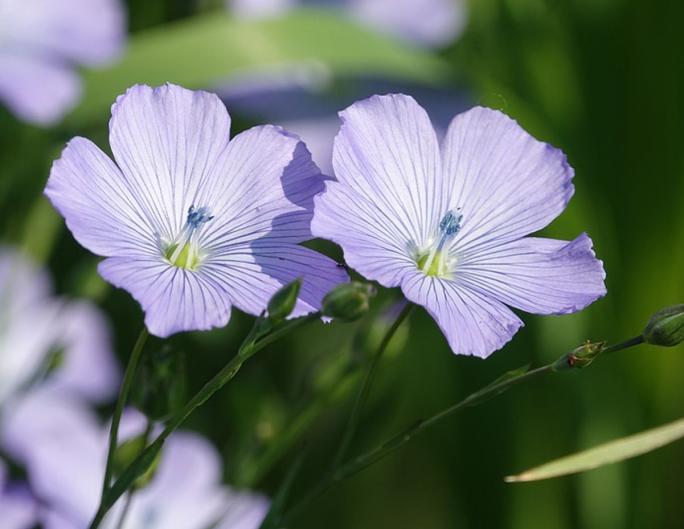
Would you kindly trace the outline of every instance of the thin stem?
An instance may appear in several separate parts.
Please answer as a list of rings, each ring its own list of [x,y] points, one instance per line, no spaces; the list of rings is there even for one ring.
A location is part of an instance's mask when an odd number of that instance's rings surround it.
[[[375,448],[351,460],[344,464],[314,487],[288,512],[286,518],[288,522],[296,517],[308,504],[335,484],[354,475],[389,455],[407,443],[420,433],[461,409],[478,405],[502,393],[511,387],[552,371],[552,364],[548,364],[519,376],[491,384],[471,394],[462,400],[430,417],[419,421]]]
[[[301,500],[285,513],[283,523],[288,523],[316,498],[325,492],[335,484],[356,474],[373,464],[383,459],[407,443],[420,433],[458,411],[465,408],[476,406],[499,395],[514,386],[546,374],[560,372],[556,368],[560,361],[569,365],[566,359],[575,354],[571,352],[563,356],[559,360],[519,375],[501,378],[471,394],[464,399],[428,418],[418,421],[406,429],[375,448],[339,466],[336,471],[326,476],[303,496]],[[637,336],[623,342],[601,349],[597,354],[596,359],[607,353],[611,353],[641,344],[644,340],[642,336]]]
[[[605,354],[615,352],[637,345],[644,343],[644,339],[643,335],[639,335],[634,337],[617,344],[604,348],[601,354]]]
[[[114,457],[118,441],[118,431],[122,413],[128,399],[128,397],[142,353],[144,346],[149,335],[146,327],[144,326],[139,335],[131,352],[124,376],[112,419],[109,435],[109,441],[105,472],[102,488],[102,496],[104,496],[109,488],[112,476]]]
[[[124,506],[121,513],[119,518],[115,526],[116,529],[123,529],[125,521],[131,506],[134,493],[134,491],[130,491],[126,497]]]
[[[118,521],[115,525],[116,529],[123,529],[124,525],[132,504],[133,496],[135,495],[137,488],[133,487],[130,491],[127,496],[121,513],[119,517]],[[151,419],[147,417],[146,427],[143,436],[144,441],[143,446],[146,446],[152,431],[153,423]]]
[[[119,478],[103,497],[89,529],[97,529],[110,508],[128,488],[128,483],[135,479],[137,469],[144,468],[147,461],[151,462],[160,450],[165,441],[187,418],[192,412],[204,403],[235,376],[245,361],[249,359],[257,352],[292,330],[305,324],[320,318],[321,314],[317,312],[306,316],[288,321],[279,328],[267,335],[262,339],[253,339],[258,333],[253,330],[262,322],[259,318],[255,322],[255,326],[243,343],[234,357],[208,382],[203,386],[167,424],[163,430],[150,445],[145,448],[124,470]]]
[[[347,451],[357,429],[361,414],[369,395],[371,387],[381,359],[386,349],[397,331],[412,309],[414,305],[408,303],[402,310],[388,330],[371,360],[365,377],[362,382],[351,412],[343,437],[333,461],[332,469],[337,468],[346,455]]]

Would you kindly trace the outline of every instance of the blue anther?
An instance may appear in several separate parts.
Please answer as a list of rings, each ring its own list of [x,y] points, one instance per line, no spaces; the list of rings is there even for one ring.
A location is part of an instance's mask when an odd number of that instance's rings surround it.
[[[450,237],[457,234],[461,228],[461,223],[464,216],[458,211],[449,210],[446,214],[441,221],[439,225],[439,228],[443,235],[443,237]]]
[[[197,229],[203,224],[215,218],[210,214],[209,208],[203,206],[196,209],[192,204],[188,209],[187,220],[187,225],[192,229]]]

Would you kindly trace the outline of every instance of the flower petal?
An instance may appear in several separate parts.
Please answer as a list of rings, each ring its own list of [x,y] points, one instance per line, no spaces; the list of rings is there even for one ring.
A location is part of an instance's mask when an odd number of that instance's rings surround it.
[[[324,189],[324,179],[306,147],[298,138],[277,127],[269,125],[251,128],[231,140],[220,163],[220,177],[215,178],[202,192],[203,200],[210,208],[215,218],[207,225],[200,237],[201,245],[214,253],[222,253],[236,246],[240,246],[267,235],[272,240],[297,243],[311,238],[310,225],[313,206],[313,197]]]
[[[45,194],[64,218],[71,232],[80,244],[97,254],[107,256],[120,254],[145,255],[156,252],[158,246],[151,224],[138,205],[132,188],[112,161],[92,141],[78,137],[71,140],[63,152],[61,158],[53,163]]]
[[[51,61],[32,55],[0,52],[0,101],[4,102],[17,117],[27,122],[39,125],[50,125],[56,123],[74,106],[81,92],[80,80],[72,69],[58,61]]]
[[[581,310],[607,293],[604,283],[605,275],[601,261],[596,258],[592,248],[592,240],[585,234],[570,242],[550,239],[529,237],[501,245],[487,252],[466,258],[457,270],[458,278],[464,285],[476,285],[506,304],[532,313],[543,314],[565,314]]]
[[[395,95],[375,96],[352,105],[340,113],[343,124],[334,144],[333,163],[338,181],[354,190],[357,195],[364,197],[379,210],[369,222],[381,221],[400,234],[402,243],[412,242],[421,247],[429,240],[445,212],[442,204],[445,198],[442,187],[440,151],[435,131],[424,109],[409,96]]]
[[[147,258],[111,257],[99,264],[98,272],[108,281],[118,287],[127,290],[141,305],[145,313],[145,323],[151,334],[163,338],[178,332],[193,330],[205,330],[226,325],[230,317],[230,305],[221,284],[217,283],[210,275],[199,271],[195,272],[171,266],[157,257]]]
[[[498,111],[477,107],[454,117],[443,143],[444,177],[450,184],[450,209],[461,208],[463,216],[462,228],[454,243],[462,252],[514,240],[542,229],[563,211],[574,191],[571,181],[574,172],[561,151],[535,139],[521,128],[515,121]]]
[[[330,239],[343,247],[347,263],[365,276],[387,286],[398,286],[406,272],[416,269],[412,253],[414,249],[425,245],[437,228],[446,207],[446,194],[442,187],[440,156],[435,132],[425,111],[410,97],[401,95],[378,96],[356,103],[340,114],[344,123],[334,145],[333,163],[338,181],[326,183],[326,192],[316,198],[312,231],[316,236]]]
[[[315,198],[314,217],[311,224],[312,231],[315,236],[331,240],[343,248],[346,263],[367,278],[375,280],[388,287],[398,286],[406,273],[416,269],[416,264],[410,257],[410,250],[394,222],[369,199],[356,192],[354,188],[338,182],[327,182],[325,192]]]
[[[3,36],[13,49],[29,50],[36,54],[79,63],[86,65],[96,65],[113,58],[121,51],[125,37],[125,14],[120,0],[30,0],[3,2],[3,22],[8,21],[3,26]]]
[[[60,329],[53,345],[63,348],[63,364],[44,382],[52,388],[61,391],[72,391],[84,398],[97,402],[101,402],[115,395],[118,388],[120,374],[111,345],[111,338],[107,322],[97,307],[86,301],[73,301],[64,304],[55,324]]]
[[[438,279],[416,272],[404,281],[401,288],[408,299],[425,307],[438,324],[445,336],[453,352],[457,354],[473,355],[484,358],[507,343],[523,324],[512,311],[500,302],[478,289],[463,287],[457,282]]]
[[[298,278],[303,279],[298,301],[292,316],[297,316],[313,312],[320,309],[322,298],[339,283],[348,281],[348,275],[334,260],[307,248],[290,244],[284,244],[265,238],[256,241],[249,247],[235,248],[232,252],[213,259],[206,264],[206,274],[214,277],[217,283],[223,284],[232,303],[241,310],[252,315],[257,315],[265,309],[270,299],[277,290]]]
[[[110,143],[116,162],[125,176],[136,201],[159,237],[171,240],[178,234],[186,223],[189,206],[201,207],[209,205],[200,202],[208,199],[208,195],[198,196],[201,190],[210,188],[209,183],[224,176],[219,172],[225,168],[216,164],[229,141],[230,119],[224,105],[217,96],[201,91],[191,91],[175,85],[169,84],[156,88],[137,84],[120,97],[113,106],[110,124]]]

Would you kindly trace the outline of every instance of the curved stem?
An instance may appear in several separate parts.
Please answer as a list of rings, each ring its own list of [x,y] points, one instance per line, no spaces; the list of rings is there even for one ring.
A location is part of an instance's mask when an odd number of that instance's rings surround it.
[[[307,316],[287,321],[283,325],[261,339],[254,337],[259,335],[255,330],[261,322],[260,318],[255,321],[255,326],[243,342],[235,356],[187,402],[185,406],[168,422],[163,430],[150,445],[145,448],[124,470],[116,481],[103,496],[95,516],[88,529],[96,529],[108,511],[114,504],[130,487],[137,477],[147,469],[161,449],[165,441],[187,418],[192,412],[204,403],[235,376],[245,361],[249,359],[257,352],[297,327],[320,318],[320,313],[316,312]]]
[[[128,397],[142,353],[146,341],[149,335],[146,327],[143,328],[139,335],[131,352],[124,376],[112,419],[109,435],[109,441],[105,471],[102,489],[102,497],[106,494],[109,488],[112,476],[114,455],[117,447],[118,439],[118,431],[122,413],[127,401]]]
[[[388,330],[371,360],[365,377],[362,382],[351,412],[343,437],[333,461],[332,469],[337,468],[345,456],[358,426],[362,410],[365,406],[380,361],[385,351],[398,329],[411,311],[414,305],[408,303],[402,310]]]
[[[574,354],[570,352],[557,361],[521,374],[507,374],[445,409],[426,419],[420,420],[375,448],[339,466],[336,471],[326,476],[303,496],[301,500],[285,513],[282,523],[289,523],[307,506],[315,499],[337,483],[360,472],[369,466],[383,459],[410,441],[417,435],[428,428],[464,408],[476,406],[499,395],[514,386],[546,374],[560,372],[555,368],[562,359],[567,364],[567,358]],[[604,354],[626,349],[643,343],[643,337],[638,336],[614,345],[602,348],[597,354],[597,358]]]

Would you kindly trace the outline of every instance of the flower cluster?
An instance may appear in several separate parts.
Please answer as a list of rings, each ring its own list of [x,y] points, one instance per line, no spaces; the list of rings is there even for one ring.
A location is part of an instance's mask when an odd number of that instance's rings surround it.
[[[298,244],[314,235],[334,241],[343,248],[347,263],[361,274],[388,287],[400,286],[408,299],[427,308],[440,325],[454,352],[485,357],[506,343],[523,323],[505,305],[540,314],[563,314],[581,309],[605,294],[603,267],[593,254],[591,240],[584,234],[571,242],[529,237],[562,213],[573,193],[572,171],[562,152],[531,137],[515,122],[498,111],[478,107],[454,117],[441,144],[426,113],[411,97],[400,95],[377,96],[354,104],[340,114],[344,124],[334,143],[333,163],[337,180],[324,178],[317,169],[303,143],[284,131],[271,126],[255,127],[228,141],[230,120],[223,104],[213,95],[169,85],[160,88],[132,87],[113,107],[109,138],[117,165],[88,140],[74,138],[53,167],[46,192],[80,243],[106,258],[100,265],[100,274],[113,284],[127,289],[143,306],[149,331],[163,337],[179,331],[217,327],[227,323],[232,305],[252,314],[260,314],[278,288],[300,276],[304,281],[294,316],[319,309],[323,295],[348,277],[332,260]]]

